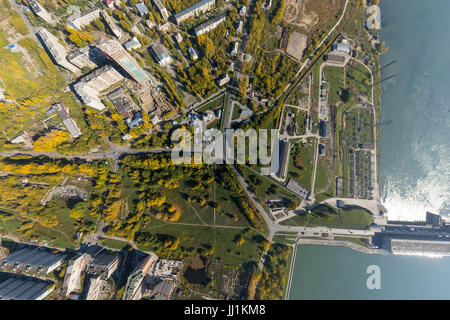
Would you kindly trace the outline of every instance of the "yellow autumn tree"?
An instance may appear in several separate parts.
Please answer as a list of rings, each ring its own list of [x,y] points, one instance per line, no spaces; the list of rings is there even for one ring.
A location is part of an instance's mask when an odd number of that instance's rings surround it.
[[[39,138],[33,143],[33,147],[34,151],[41,152],[45,152],[54,151],[56,147],[62,144],[67,142],[71,140],[69,133],[65,131],[55,130],[52,131]]]

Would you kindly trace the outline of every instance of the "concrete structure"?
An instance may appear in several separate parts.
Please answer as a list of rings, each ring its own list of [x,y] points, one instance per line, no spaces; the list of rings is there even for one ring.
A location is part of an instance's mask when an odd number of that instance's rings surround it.
[[[100,17],[100,11],[101,11],[98,7],[94,7],[82,12],[79,16],[75,15],[71,16],[67,21],[68,26],[77,30],[80,30],[85,26],[89,24],[94,20]]]
[[[5,281],[0,284],[0,300],[8,299],[13,300],[41,300],[48,296],[54,289],[54,285],[50,282],[44,281],[34,278],[19,278],[11,277]]]
[[[164,66],[171,63],[172,62],[172,58],[170,56],[167,52],[166,48],[161,44],[156,44],[152,46],[151,47],[151,51],[154,58],[159,65]]]
[[[116,253],[109,252],[105,250],[103,250],[95,256],[93,261],[88,265],[86,272],[91,275],[100,277],[100,279],[105,280],[109,278],[115,272],[118,267],[120,259]]]
[[[78,72],[80,70],[73,65],[66,59],[67,53],[65,47],[61,44],[57,38],[44,28],[38,29],[37,35],[40,40],[55,63],[68,70],[74,73]]]
[[[50,251],[44,247],[31,247],[15,251],[12,254],[0,261],[0,265],[3,269],[19,273],[25,272],[29,272],[42,274],[46,274],[61,266],[67,256],[57,251]]]
[[[152,0],[153,4],[154,4],[161,15],[163,19],[163,20],[167,20],[169,18],[169,14],[166,8],[161,1],[162,0]]]
[[[97,275],[98,276],[91,276],[87,278],[86,290],[84,294],[84,299],[87,300],[102,300],[103,298],[103,290],[107,284],[106,280],[102,279],[101,277]]]
[[[212,9],[213,8],[215,4],[215,0],[201,0],[195,4],[173,15],[175,20],[178,25],[182,23],[184,21],[191,18],[195,18],[199,16],[201,14]]]
[[[204,34],[214,29],[226,20],[226,16],[225,14],[221,14],[208,20],[202,23],[194,28],[194,34],[197,36]]]
[[[78,292],[82,290],[81,283],[81,276],[85,269],[90,257],[88,254],[78,254],[69,260],[61,290],[61,295],[66,296],[70,295],[71,293]]]
[[[34,13],[35,14],[48,23],[52,23],[53,21],[49,12],[44,8],[43,8],[37,0],[28,0],[28,3]]]
[[[119,39],[121,39],[122,35],[122,33],[115,22],[113,20],[109,14],[104,10],[103,9],[100,13],[106,23],[110,29],[113,34]]]
[[[383,248],[395,254],[406,255],[434,256],[450,256],[450,239],[446,238],[442,238],[432,237],[433,238],[407,236],[403,237],[395,236],[386,236],[383,240]]]
[[[59,116],[61,120],[69,132],[73,139],[79,137],[82,133],[80,129],[78,127],[75,121],[70,117],[70,113],[69,109],[63,102],[53,105],[54,110],[55,109]]]
[[[123,45],[127,51],[130,51],[141,48],[142,47],[140,42],[139,41],[136,37],[133,37],[131,40],[123,44]]]
[[[147,15],[148,10],[144,3],[142,2],[136,4],[136,9],[137,9],[140,16],[143,17],[146,13]]]
[[[289,179],[287,186],[286,184],[287,189],[291,190],[291,191],[300,196],[306,199],[309,196],[310,192],[308,189],[301,184],[296,181],[292,179]]]
[[[97,43],[97,47],[106,55],[115,62],[137,82],[140,84],[143,84],[150,81],[154,84],[155,83],[136,61],[122,46],[117,40],[111,39],[109,40],[103,40]]]
[[[66,57],[68,61],[77,67],[81,69],[85,67],[94,68],[98,65],[103,64],[107,59],[98,48],[90,46],[84,46],[86,47],[79,48],[69,53]]]
[[[144,278],[148,273],[150,269],[158,258],[156,255],[147,255],[140,263],[134,271],[132,272],[128,278],[125,291],[123,296],[123,300],[139,300],[142,296],[142,286]]]
[[[84,77],[78,82],[74,85],[74,89],[81,99],[85,104],[99,110],[103,110],[105,107],[101,101],[99,97],[100,93],[101,92],[107,89],[111,86],[116,84],[119,82],[124,80],[124,77],[111,66],[107,65],[90,73]]]

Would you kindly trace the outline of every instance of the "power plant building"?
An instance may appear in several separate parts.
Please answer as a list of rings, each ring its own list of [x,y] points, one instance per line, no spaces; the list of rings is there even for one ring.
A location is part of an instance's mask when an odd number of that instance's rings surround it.
[[[409,236],[399,237],[386,236],[383,240],[382,247],[387,250],[394,254],[407,255],[439,256],[450,256],[450,242],[448,238],[428,237],[417,237]]]

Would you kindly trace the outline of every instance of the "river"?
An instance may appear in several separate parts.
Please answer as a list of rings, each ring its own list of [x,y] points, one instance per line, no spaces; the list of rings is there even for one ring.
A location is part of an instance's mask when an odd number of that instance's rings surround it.
[[[450,213],[449,201],[450,187],[450,150],[449,111],[450,48],[446,36],[450,30],[448,15],[450,11],[450,0],[381,0],[381,18],[382,22],[381,37],[389,49],[380,59],[381,66],[396,62],[382,70],[382,79],[397,74],[393,78],[382,83],[382,110],[380,122],[393,121],[390,125],[381,126],[380,145],[381,159],[380,178],[383,205],[387,208],[389,220],[423,220],[427,211],[439,213],[447,220]],[[298,247],[289,299],[450,299],[450,257],[434,258],[399,256],[389,254],[367,255],[345,247],[302,245]],[[380,267],[381,289],[368,289],[366,282],[369,275],[366,271],[371,264]]]

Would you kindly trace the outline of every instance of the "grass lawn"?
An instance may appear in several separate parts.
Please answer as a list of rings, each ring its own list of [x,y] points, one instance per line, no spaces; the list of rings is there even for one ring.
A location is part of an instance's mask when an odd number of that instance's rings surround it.
[[[308,223],[308,219],[307,214],[306,212],[297,215],[289,219],[285,220],[280,223],[281,225],[296,226],[304,226]]]
[[[328,105],[335,105],[337,102],[341,101],[340,96],[342,89],[344,86],[344,72],[342,67],[325,66],[322,70],[325,75],[324,81],[328,83],[329,88],[328,99]]]
[[[126,242],[113,239],[102,239],[101,241],[103,246],[114,249],[118,249],[120,250],[127,246],[131,245],[130,244]]]
[[[223,108],[225,100],[225,95],[227,95],[227,93],[223,93],[223,92],[218,95],[214,97],[207,101],[207,102],[196,109],[199,112],[204,112],[210,110],[215,110],[221,108]]]
[[[205,227],[199,226],[191,226],[170,224],[166,224],[155,228],[151,228],[144,230],[154,234],[164,234],[171,235],[178,238],[181,246],[188,248],[214,248],[214,253],[211,260],[234,265],[241,265],[250,261],[254,262],[258,261],[261,250],[256,240],[260,236],[255,232],[244,236],[245,240],[241,246],[237,245],[234,240],[237,235],[242,234],[242,229]],[[147,251],[153,248],[139,247]]]
[[[292,144],[289,163],[288,170],[288,176],[294,179],[303,185],[307,188],[311,190],[312,178],[314,166],[314,155],[316,146],[316,142],[314,138],[309,138],[306,145],[302,147],[302,142],[296,142],[299,140],[291,140]]]

